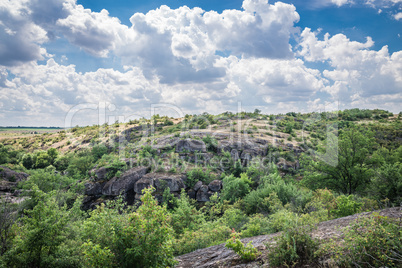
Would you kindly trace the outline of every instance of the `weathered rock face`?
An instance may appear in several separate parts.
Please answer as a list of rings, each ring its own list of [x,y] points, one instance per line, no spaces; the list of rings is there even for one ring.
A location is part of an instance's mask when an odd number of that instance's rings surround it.
[[[151,186],[154,187],[154,179],[151,177],[145,177],[144,175],[144,177],[137,181],[134,186],[134,192],[138,194],[142,194],[142,190],[147,188]]]
[[[102,193],[103,184],[100,183],[88,182],[84,184],[85,188],[85,195],[89,195],[93,196],[97,195],[101,195]]]
[[[208,187],[210,191],[215,192],[217,192],[221,190],[222,188],[222,181],[220,180],[215,180],[210,183],[209,183]]]
[[[102,195],[116,196],[122,193],[123,192],[127,192],[133,189],[135,184],[147,173],[149,168],[147,167],[136,167],[131,169],[126,172],[120,177],[119,178],[115,177],[113,178],[105,184],[102,190]]]
[[[278,168],[279,168],[285,171],[289,171],[294,170],[292,171],[299,169],[300,167],[299,161],[297,160],[294,162],[286,161],[285,159],[281,158],[280,158],[278,163],[277,164]]]
[[[210,194],[209,196],[208,191],[208,186],[204,185],[203,184],[197,192],[196,197],[197,201],[201,202],[205,202],[209,201]]]
[[[181,140],[177,142],[176,148],[176,152],[181,152],[185,151],[190,152],[197,152],[206,153],[206,146],[204,142],[200,140],[190,139],[184,139],[186,140]]]
[[[149,167],[136,167],[127,171],[119,178],[115,177],[108,181],[105,181],[107,172],[108,172],[107,168],[100,168],[91,172],[100,177],[92,177],[92,181],[88,181],[85,185],[85,194],[86,196],[83,201],[83,209],[92,209],[105,200],[99,199],[103,194],[106,199],[113,199],[117,196],[121,194],[126,202],[130,205],[133,204],[135,195],[134,191],[134,187],[135,183],[139,180],[149,171]]]
[[[241,158],[242,162],[247,161],[251,161],[253,157],[260,156],[266,156],[267,150],[267,141],[260,139],[245,139],[241,140],[229,141],[223,140],[221,141],[218,150],[219,154],[225,151],[231,153],[231,158],[235,161]]]
[[[17,191],[16,188],[18,183],[27,179],[29,175],[23,172],[17,172],[10,169],[6,167],[0,166],[0,196],[4,196],[8,202],[15,203],[19,203],[25,198],[18,197],[21,191]]]
[[[26,179],[29,175],[23,172],[17,172],[10,169],[6,167],[0,166],[0,178],[1,180],[5,180],[11,182],[15,182],[17,183]]]
[[[102,168],[97,169],[94,173],[96,179],[99,180],[103,180],[107,178],[107,173],[111,170],[105,167],[100,167]]]
[[[175,175],[166,174],[158,176],[154,179],[155,181],[155,186],[158,191],[164,191],[166,187],[170,189],[170,192],[180,192],[185,186],[181,175]]]

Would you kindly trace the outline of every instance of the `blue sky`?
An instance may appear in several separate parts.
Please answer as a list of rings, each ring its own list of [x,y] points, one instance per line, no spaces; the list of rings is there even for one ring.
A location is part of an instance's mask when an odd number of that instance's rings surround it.
[[[142,116],[149,117],[154,106],[157,113],[179,116],[189,113],[236,111],[240,105],[242,110],[253,111],[256,107],[266,113],[303,112],[355,108],[379,108],[399,113],[402,97],[402,0],[296,0],[270,1],[264,0],[224,1],[189,1],[167,0],[152,1],[62,0],[14,0],[0,2],[0,125],[62,126],[66,123],[88,125],[118,119],[122,121]],[[105,113],[95,108],[106,107]]]

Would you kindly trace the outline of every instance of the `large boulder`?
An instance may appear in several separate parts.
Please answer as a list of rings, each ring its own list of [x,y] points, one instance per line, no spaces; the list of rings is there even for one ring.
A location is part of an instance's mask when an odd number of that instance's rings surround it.
[[[153,178],[148,176],[148,177],[145,176],[143,177],[135,183],[134,188],[134,192],[140,195],[142,194],[142,190],[152,186],[153,188],[154,186],[154,180]]]
[[[203,184],[202,181],[199,181],[194,185],[193,190],[196,192],[200,189]]]
[[[85,195],[89,195],[93,196],[97,195],[101,195],[102,193],[103,184],[96,182],[88,182],[84,184],[85,190]]]
[[[192,189],[191,189],[187,191],[187,194],[190,199],[196,199],[196,191],[195,191]]]
[[[182,178],[183,176],[182,175],[168,174],[161,174],[155,173],[153,174],[151,173],[147,175],[150,177],[153,175],[155,186],[158,191],[162,191],[169,187],[171,193],[172,192],[178,192],[182,190],[180,189],[185,188],[185,186]]]
[[[221,190],[222,188],[222,181],[220,180],[215,180],[210,183],[209,183],[208,187],[210,191],[215,192],[217,192]]]
[[[209,201],[209,199],[210,195],[208,194],[209,188],[208,190],[208,186],[204,185],[203,184],[197,192],[196,197],[197,201],[201,202],[205,202]]]
[[[147,167],[136,167],[127,171],[120,177],[119,178],[115,177],[113,178],[105,184],[102,190],[102,194],[105,195],[115,196],[119,195],[123,192],[126,192],[133,189],[134,185],[148,172],[149,168]]]
[[[95,168],[90,171],[89,172],[93,179],[98,181],[102,181],[107,179],[107,176],[108,172],[112,169],[110,169],[106,167],[101,167],[99,168]]]
[[[190,139],[185,139],[177,142],[176,148],[176,152],[181,152],[185,151],[190,152],[197,152],[206,153],[206,146],[204,142],[200,140]]]

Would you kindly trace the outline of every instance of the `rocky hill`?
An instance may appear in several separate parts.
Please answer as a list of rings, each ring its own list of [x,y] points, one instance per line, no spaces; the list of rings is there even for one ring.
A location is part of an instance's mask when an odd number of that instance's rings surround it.
[[[188,268],[192,267],[203,268],[243,267],[269,267],[269,263],[267,259],[268,247],[266,246],[274,243],[274,239],[279,233],[273,233],[275,234],[264,235],[242,239],[243,244],[251,241],[261,254],[259,256],[255,261],[247,263],[241,260],[239,256],[232,250],[226,248],[224,244],[214,246],[202,249],[180,256],[176,258],[178,262],[177,268]],[[361,217],[366,217],[372,214],[372,212],[366,212],[319,223],[312,235],[324,241],[330,239],[338,239],[342,240],[343,233],[343,229],[348,226],[357,219]],[[402,207],[395,207],[376,211],[382,216],[386,216],[392,218],[402,218]],[[323,260],[324,262],[328,260]]]

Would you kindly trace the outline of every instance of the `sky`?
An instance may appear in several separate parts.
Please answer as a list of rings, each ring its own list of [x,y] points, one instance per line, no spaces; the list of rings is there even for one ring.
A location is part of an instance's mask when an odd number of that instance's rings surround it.
[[[240,0],[155,0],[147,1],[113,0],[0,0],[0,126],[63,126],[111,123],[159,114],[180,117],[187,114],[234,112],[260,110],[264,113],[308,112],[355,108],[368,109],[382,109],[397,113],[401,111],[402,91],[402,0]]]

